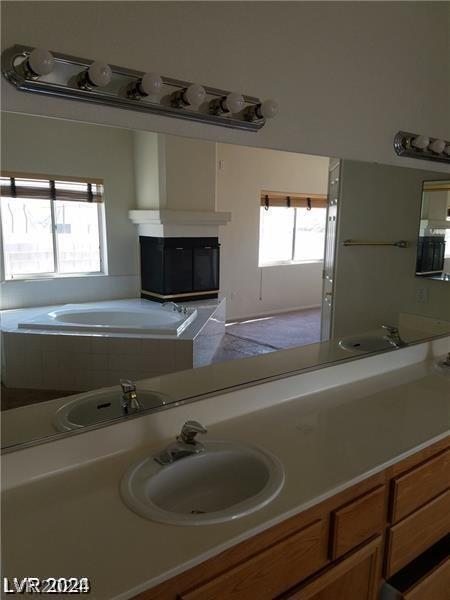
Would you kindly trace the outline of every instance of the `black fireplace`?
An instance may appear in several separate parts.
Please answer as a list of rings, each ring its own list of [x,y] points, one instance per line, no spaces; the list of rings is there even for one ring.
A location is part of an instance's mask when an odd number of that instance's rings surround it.
[[[442,273],[444,267],[445,247],[445,236],[424,236],[419,238],[418,245],[416,269],[416,275],[430,276]]]
[[[220,246],[217,238],[167,238],[140,236],[141,286],[141,298],[162,302],[171,301],[181,301],[218,298],[219,284]]]

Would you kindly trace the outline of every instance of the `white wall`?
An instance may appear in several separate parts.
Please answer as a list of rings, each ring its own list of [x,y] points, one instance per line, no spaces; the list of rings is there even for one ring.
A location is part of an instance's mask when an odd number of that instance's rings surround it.
[[[1,308],[13,308],[137,296],[139,288],[138,267],[138,243],[136,230],[128,218],[128,210],[135,207],[133,168],[133,147],[132,132],[121,129],[73,123],[65,121],[2,113],[2,169],[21,172],[104,178],[105,210],[108,264],[108,275],[79,278],[57,278],[44,280],[8,281],[1,284]]]
[[[156,209],[214,211],[216,207],[216,143],[205,141],[141,131],[132,132],[134,143],[134,166],[136,182],[136,207],[143,209]]]
[[[446,176],[427,171],[350,161],[344,161],[341,179],[342,183],[334,294],[334,336],[339,337],[376,328],[383,324],[397,324],[400,312],[417,314],[438,319],[450,320],[450,283],[419,278],[415,276],[417,240],[421,210],[423,181],[442,179]],[[411,247],[404,249],[393,247],[345,247],[341,244],[345,239],[376,241],[392,241],[407,240]],[[426,302],[420,301],[420,289],[425,289]]]
[[[393,135],[401,128],[450,139],[450,100],[449,3],[435,1],[363,2],[47,2],[2,2],[2,48],[20,42],[143,70],[155,70],[167,75],[264,97],[275,97],[279,102],[281,114],[258,133],[245,133],[167,118],[17,92],[2,78],[3,109],[121,125],[127,127],[307,153],[420,167],[420,161],[396,157],[392,147]],[[423,164],[423,168],[448,172],[448,167],[435,163]],[[422,35],[426,42],[413,43],[414,34]]]
[[[165,199],[165,177],[162,176],[161,169],[161,159],[160,155],[161,137],[159,134],[141,131],[133,131],[134,174],[136,195],[136,206],[132,208],[149,209],[159,209],[161,202],[161,197]]]
[[[216,207],[216,143],[199,140],[195,140],[174,136],[165,136],[165,164],[167,193],[166,208],[173,210],[187,210],[214,211]]]
[[[327,194],[328,158],[311,156],[222,144],[218,144],[218,159],[220,166],[217,176],[218,210],[232,212],[231,222],[220,230],[221,254],[221,290],[227,299],[227,319],[234,319],[298,308],[321,305],[322,262],[282,266],[258,267],[260,212],[260,194],[262,190]]]

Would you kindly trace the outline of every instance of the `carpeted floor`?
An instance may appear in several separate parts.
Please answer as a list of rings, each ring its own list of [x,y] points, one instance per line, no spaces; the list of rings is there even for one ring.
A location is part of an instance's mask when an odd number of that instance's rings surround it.
[[[283,349],[296,347],[315,343],[320,341],[320,309],[316,308],[289,312],[271,316],[259,317],[239,322],[227,323],[226,332],[211,362],[214,363],[267,353]]]

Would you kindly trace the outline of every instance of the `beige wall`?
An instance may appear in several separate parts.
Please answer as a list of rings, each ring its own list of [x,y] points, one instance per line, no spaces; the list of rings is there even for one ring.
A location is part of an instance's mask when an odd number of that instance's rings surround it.
[[[1,308],[10,308],[135,296],[138,292],[138,250],[136,230],[128,218],[128,209],[135,207],[133,169],[133,147],[132,132],[121,129],[72,123],[58,120],[2,113],[2,169],[30,173],[99,177],[104,179],[105,191],[105,212],[108,267],[108,275],[79,278],[64,278],[41,281],[9,281],[1,284]]]
[[[260,192],[265,190],[327,194],[328,158],[303,155],[223,144],[218,144],[219,169],[217,176],[218,210],[232,212],[231,222],[220,230],[221,249],[221,289],[227,300],[227,319],[241,318],[279,311],[321,305],[322,262],[270,267],[258,267],[260,210]]]
[[[423,181],[446,178],[433,172],[351,161],[343,161],[341,202],[335,278],[334,303],[334,336],[339,337],[372,329],[384,324],[397,324],[400,312],[412,313],[439,319],[450,320],[450,283],[423,279],[415,276],[417,241],[421,209]],[[382,241],[407,240],[411,247],[404,249],[393,247],[343,247],[342,242],[347,239]],[[420,302],[420,289],[425,289],[426,302]]]
[[[136,181],[136,207],[143,209],[156,209],[214,211],[216,207],[216,143],[205,141],[139,131],[133,131],[134,147],[134,169]]]
[[[160,154],[161,136],[155,133],[140,131],[131,132],[133,143],[134,165],[134,173],[136,193],[136,205],[132,208],[149,209],[156,209],[160,208],[161,198],[165,198],[165,179],[161,173],[161,163]]]
[[[165,136],[165,165],[167,193],[166,208],[174,210],[187,210],[214,211],[216,207],[216,143],[173,136]]]
[[[2,48],[20,42],[143,70],[155,70],[167,75],[279,100],[280,114],[257,134],[239,132],[167,118],[17,92],[2,78],[3,109],[120,125],[126,127],[306,153],[419,167],[421,162],[397,157],[392,150],[393,135],[400,128],[450,139],[450,85],[449,21],[450,7],[449,2],[161,2],[46,2],[2,2]],[[446,165],[422,163],[424,169],[448,171]]]

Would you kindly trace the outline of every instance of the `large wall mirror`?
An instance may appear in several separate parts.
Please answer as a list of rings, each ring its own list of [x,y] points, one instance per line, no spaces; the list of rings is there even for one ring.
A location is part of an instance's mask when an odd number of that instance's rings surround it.
[[[18,114],[2,113],[1,294],[3,443],[6,448],[136,416],[149,409],[164,409],[177,402],[339,361],[354,360],[369,353],[392,351],[411,343],[450,333],[450,286],[441,283],[448,272],[449,176],[429,171],[260,149]],[[447,240],[438,268],[418,267],[417,252],[429,237]]]
[[[419,277],[450,282],[450,180],[445,181],[426,181],[423,185],[422,204],[419,235],[417,249],[417,258],[416,275]]]

